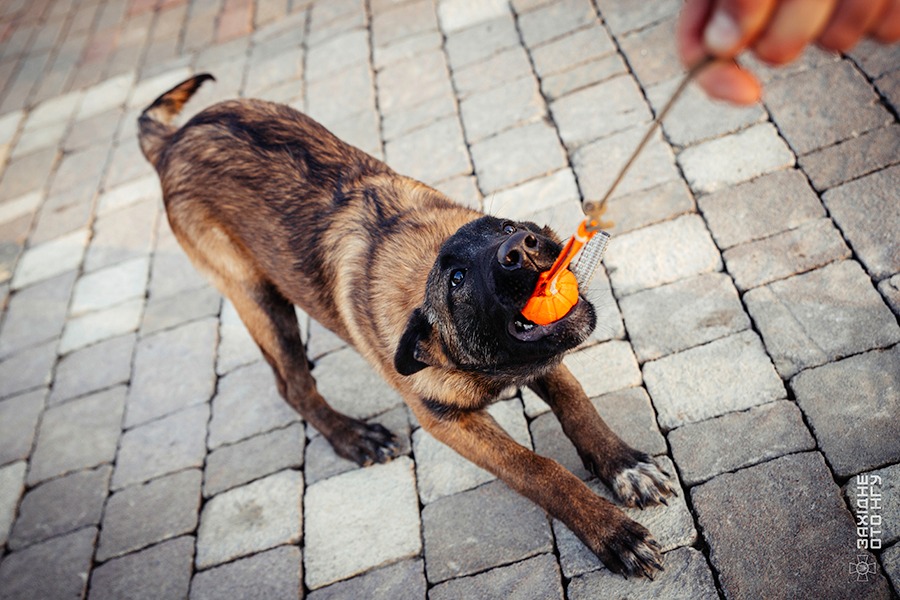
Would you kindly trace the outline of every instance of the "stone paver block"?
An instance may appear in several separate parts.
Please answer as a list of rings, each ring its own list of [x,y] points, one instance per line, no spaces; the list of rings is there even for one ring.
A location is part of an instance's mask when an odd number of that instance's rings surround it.
[[[388,164],[397,171],[425,182],[432,183],[471,171],[471,167],[466,151],[466,147],[457,117],[448,117],[416,130],[402,137],[389,141],[385,146],[385,155]]]
[[[57,366],[52,390],[48,404],[55,404],[128,381],[131,373],[131,362],[135,339],[134,333],[103,341],[89,347],[74,351],[61,359]]]
[[[782,377],[792,377],[801,370],[874,348],[885,347],[900,341],[900,332],[894,316],[885,304],[858,263],[854,261],[842,261],[814,271],[754,289],[744,295],[744,301],[765,342],[767,350]]]
[[[604,196],[646,132],[646,127],[636,127],[585,145],[573,153],[572,160],[583,194],[587,198],[600,198]],[[648,143],[618,186],[613,197],[622,196],[652,188],[664,183],[682,179],[677,169],[671,148],[657,132]]]
[[[639,31],[616,37],[621,49],[626,57],[635,76],[644,89],[678,78],[685,72],[676,47],[676,15],[672,15]]]
[[[617,196],[609,201],[606,216],[615,223],[614,230],[617,235],[674,218],[689,213],[696,212],[693,196],[683,180],[674,180],[649,189],[624,196]]]
[[[452,94],[442,94],[405,110],[385,115],[381,121],[381,128],[384,139],[389,142],[395,140],[438,121],[442,121],[457,114],[457,102]],[[375,130],[373,137],[378,138],[380,147],[380,139],[378,135],[378,115],[373,113],[374,126]]]
[[[9,396],[41,386],[50,385],[52,370],[57,357],[56,348],[56,341],[19,352],[0,362],[0,398]]]
[[[468,143],[472,144],[520,124],[538,121],[546,116],[545,102],[530,71],[527,76],[483,92],[476,93],[463,99],[460,104],[460,111]]]
[[[129,390],[128,407],[125,425],[131,427],[171,413],[185,407],[206,402],[213,393],[215,382],[214,368],[217,319],[205,319],[143,338],[138,342],[135,352],[132,382]]]
[[[4,440],[0,446],[0,465],[27,458],[31,453],[34,438],[39,419],[44,409],[45,399],[47,393],[45,389],[41,389],[0,401],[0,440]]]
[[[544,512],[535,504],[514,492],[499,481],[466,492],[443,498],[425,507],[422,513],[425,543],[426,569],[429,582],[436,583],[452,578],[467,575],[550,551],[552,547],[552,535]]]
[[[878,529],[877,533],[873,531],[867,536],[862,537],[870,539],[870,547],[875,538],[882,547],[900,540],[900,492],[900,463],[888,467],[851,477],[843,489],[852,511],[856,517],[858,526],[866,524],[864,517],[868,517],[870,529]],[[880,523],[872,523],[877,515],[880,519]],[[878,499],[877,494],[882,495]]]
[[[202,569],[284,544],[298,542],[303,535],[303,520],[301,508],[304,487],[302,476],[298,471],[285,470],[250,484],[219,494],[207,502],[203,509],[198,536],[196,565]]]
[[[417,555],[422,547],[413,462],[408,458],[402,457],[384,465],[377,465],[337,476],[310,486],[305,497],[305,574],[307,586],[312,590],[392,561]],[[337,503],[341,503],[341,511],[329,510]]]
[[[118,387],[46,409],[41,422],[28,476],[29,485],[72,471],[93,467],[113,460],[116,454],[124,405],[125,388]]]
[[[602,25],[597,24],[574,32],[560,39],[533,49],[531,55],[537,74],[544,78],[550,75],[566,71],[581,64],[608,56],[616,52],[616,48],[611,38]]]
[[[17,198],[29,192],[35,191],[42,187],[47,180],[58,157],[58,148],[47,148],[10,161],[0,181],[0,199],[6,200],[12,198]]]
[[[870,131],[835,145],[813,152],[798,159],[800,165],[818,191],[822,191],[876,171],[900,161],[900,126],[894,125]]]
[[[19,289],[77,268],[81,263],[87,240],[87,230],[79,230],[29,249],[25,251],[20,260],[11,284],[13,289]]]
[[[513,47],[497,54],[486,60],[453,72],[454,87],[459,97],[464,98],[472,94],[489,90],[526,77],[533,82],[532,68],[526,51],[521,47]]]
[[[300,419],[299,414],[291,408],[277,392],[273,373],[268,364],[260,362],[236,370],[220,379],[217,393],[212,402],[212,417],[208,442],[210,449],[214,449],[222,445],[236,442],[287,425]]]
[[[216,372],[220,375],[226,374],[240,366],[248,365],[261,359],[262,355],[260,350],[242,321],[233,304],[227,298],[223,300],[220,318],[219,335],[220,340],[216,362]]]
[[[896,232],[900,226],[900,204],[897,200],[897,191],[900,187],[900,165],[881,171],[833,189],[824,194],[823,199],[832,217],[844,233],[857,255],[875,279],[882,279],[900,271],[900,244],[896,243]]]
[[[735,411],[738,411],[786,397],[785,389],[759,339],[753,331],[746,331],[716,341],[644,364],[643,372],[647,387],[657,411],[660,426],[666,430]]]
[[[397,392],[386,383],[356,351],[349,348],[327,355],[316,362],[315,375],[319,392],[336,410],[357,418],[368,418],[402,404],[402,400]]]
[[[388,46],[374,46],[373,51],[373,63],[376,70],[382,70],[386,67],[396,63],[410,60],[423,53],[441,48],[443,40],[442,34],[437,31],[427,31],[407,37]]]
[[[573,579],[568,588],[568,597],[573,600],[584,600],[601,597],[613,597],[624,600],[646,598],[650,597],[668,600],[715,600],[718,596],[712,573],[702,553],[692,548],[680,548],[665,554],[664,559],[665,570],[657,575],[652,582],[642,579],[628,579],[604,569],[586,574]]]
[[[556,100],[568,94],[628,72],[621,55],[617,54],[611,54],[588,62],[580,64],[568,70],[543,77],[541,81],[541,89],[548,100]]]
[[[254,598],[262,600],[268,598],[299,599],[303,597],[301,553],[296,546],[281,546],[271,550],[199,573],[192,579],[190,600],[216,600],[224,598]]]
[[[374,45],[383,46],[420,32],[438,28],[437,17],[433,3],[419,1],[404,5],[387,13],[376,15],[372,23],[372,35]]]
[[[530,47],[535,47],[563,36],[572,31],[597,22],[597,17],[592,3],[585,0],[563,0],[520,15],[518,24],[525,44]]]
[[[797,154],[801,155],[891,123],[893,118],[880,102],[878,96],[862,74],[848,61],[838,61],[808,70],[785,79],[773,81],[766,87],[765,102],[776,124]],[[823,90],[827,90],[828,102],[822,102]]]
[[[188,408],[155,421],[147,423],[126,431],[122,436],[116,462],[116,468],[112,481],[112,489],[116,490],[137,483],[143,482],[159,476],[192,467],[203,468],[206,455],[206,426],[209,420],[209,405],[205,403]]]
[[[879,291],[895,314],[900,315],[900,273],[890,278],[886,279],[879,283],[878,288]]]
[[[226,490],[287,468],[297,468],[303,465],[305,433],[302,424],[295,423],[287,427],[228,446],[222,447],[210,454],[206,461],[204,481],[204,496],[209,497]]]
[[[79,121],[95,116],[124,104],[128,94],[134,82],[134,76],[131,72],[122,75],[110,78],[99,84],[86,89],[74,118]],[[162,86],[158,90],[169,89]]]
[[[378,109],[385,114],[406,110],[431,98],[448,94],[453,95],[453,90],[444,54],[438,50],[415,57],[415,59],[390,66],[377,73]]]
[[[533,220],[535,215],[548,208],[557,209],[563,204],[580,204],[580,199],[573,171],[567,167],[554,173],[490,195],[486,203],[487,213],[517,220]]]
[[[247,71],[247,80],[245,84],[246,94],[251,97],[258,96],[262,91],[270,88],[279,83],[295,80],[303,74],[303,48],[292,48],[253,64]],[[363,37],[366,37],[363,31]]]
[[[158,198],[149,198],[137,201],[131,205],[101,216],[97,220],[94,227],[94,234],[85,259],[85,270],[90,271],[130,259],[146,257],[152,248],[154,226],[157,220],[158,208]],[[154,257],[154,261],[158,263],[160,257]]]
[[[186,598],[191,581],[191,569],[194,551],[194,537],[186,536],[167,541],[142,551],[108,561],[94,570],[91,577],[91,600],[115,600],[127,597],[134,600],[153,600],[159,598]]]
[[[520,43],[518,31],[512,18],[507,16],[487,21],[458,32],[454,32],[446,37],[446,51],[451,67],[455,71],[472,64],[481,62],[505,49],[518,46]]]
[[[620,304],[635,353],[640,362],[651,360],[715,340],[749,328],[750,323],[730,278],[723,273],[707,273],[670,284],[647,290],[623,298]]]
[[[113,266],[95,271],[82,276],[75,287],[70,312],[73,316],[92,311],[106,309],[123,302],[144,296],[148,278],[150,262],[149,257],[142,257],[117,264]]]
[[[726,266],[733,277],[736,285],[742,291],[817,268],[840,259],[850,258],[851,254],[839,232],[834,226],[830,219],[823,218],[805,224],[796,229],[732,248],[722,253]]]
[[[504,0],[446,0],[438,5],[438,15],[442,30],[448,34],[471,27],[480,23],[509,15],[509,4]]]
[[[222,298],[218,291],[211,287],[205,287],[180,293],[173,296],[158,299],[151,297],[146,306],[140,331],[142,336],[173,328],[186,323],[219,314],[222,303]]]
[[[551,126],[543,122],[537,122],[509,130],[475,144],[470,148],[480,186],[485,193],[491,193],[554,171],[566,166],[565,156],[556,134]]]
[[[139,326],[145,300],[141,297],[124,302],[113,307],[72,318],[67,323],[59,343],[59,352],[64,355],[76,350],[110,338],[123,335],[130,332],[136,331]]]
[[[640,385],[641,377],[638,365],[630,346],[627,342],[614,340],[606,343],[596,345],[568,355],[564,358],[564,364],[581,384],[589,398],[613,391]]]
[[[705,538],[710,547],[711,562],[719,575],[719,580],[728,598],[889,598],[891,594],[883,575],[877,574],[864,583],[848,576],[848,566],[857,556],[856,535],[853,518],[848,511],[821,455],[817,453],[805,453],[784,457],[731,474],[722,475],[692,490],[692,499]]]
[[[722,265],[720,256],[701,217],[697,215],[688,215],[612,238],[604,259],[616,295],[620,297],[645,289],[658,286],[703,273],[720,270]]]
[[[810,187],[802,172],[791,169],[764,175],[752,181],[726,188],[718,192],[698,198],[698,204],[719,247],[723,249],[792,229],[812,220],[825,216],[825,212],[815,193]]]
[[[162,219],[159,225],[158,239],[153,258],[149,291],[150,299],[158,299],[208,286],[208,282],[194,267],[178,244],[171,231],[166,220]]]
[[[678,161],[691,188],[698,193],[710,193],[732,185],[753,179],[764,174],[794,165],[795,157],[781,138],[773,125],[769,123],[760,123],[734,134],[709,141],[687,148],[678,155]]]
[[[85,592],[97,531],[93,526],[67,535],[52,539],[6,556],[0,566],[0,599],[5,600],[32,600],[36,598],[82,598]]]
[[[613,78],[593,86],[569,94],[551,103],[550,108],[561,137],[570,151],[596,139],[606,137],[650,120],[651,116],[640,90],[634,80],[627,76]]]
[[[842,477],[900,460],[900,442],[896,420],[891,418],[900,408],[900,376],[896,367],[900,358],[900,347],[896,346],[892,350],[871,352],[805,371],[793,379],[790,384],[800,406],[812,427],[814,435],[837,476]]]
[[[197,527],[202,474],[199,470],[191,469],[128,488],[111,496],[105,508],[99,545],[96,555],[97,561],[102,561],[143,548],[150,545],[191,532]]]
[[[337,136],[346,142],[359,148],[383,160],[382,142],[379,130],[380,119],[378,113],[374,111],[363,111],[345,119],[331,123],[329,129]]]
[[[48,482],[31,489],[24,497],[19,508],[19,514],[9,540],[9,548],[16,550],[43,540],[80,529],[86,526],[99,524],[107,494],[109,481],[112,470],[110,466],[106,465],[90,471],[80,471]]]
[[[648,529],[665,552],[679,547],[692,545],[696,541],[697,535],[693,519],[683,496],[668,498],[669,506],[659,505],[642,509],[621,507],[626,515]],[[569,578],[604,567],[599,559],[561,522],[554,520],[553,527],[557,542],[563,574]],[[597,480],[593,480],[587,484],[599,496],[616,503],[610,491]],[[668,457],[663,456],[658,459],[663,468],[677,477],[674,465]]]
[[[123,184],[104,191],[97,201],[98,206],[97,211],[100,216],[135,204],[142,201],[154,200],[161,197],[161,185],[158,177],[156,174],[130,181]]]
[[[416,461],[417,480],[420,498],[423,504],[428,504],[440,498],[476,487],[495,478],[492,474],[478,467],[433,437],[423,429],[417,429],[413,435],[413,448]],[[503,429],[521,445],[532,448],[531,440],[520,402],[515,399],[491,405],[489,412]]]
[[[483,199],[480,190],[478,190],[476,180],[473,175],[462,175],[440,182],[434,188],[443,193],[456,202],[465,206],[479,210],[483,209],[482,202]]]
[[[895,590],[900,582],[900,544],[896,544],[883,552],[881,558],[885,575],[892,581]]]
[[[21,461],[0,468],[0,543],[5,545],[12,525],[15,519],[20,497],[23,491],[26,466],[26,461]]]
[[[459,598],[466,598],[526,600],[532,598],[540,598],[550,600],[556,598],[562,600],[563,592],[559,568],[553,555],[545,554],[505,567],[496,568],[481,574],[452,580],[436,586],[429,593],[429,600],[451,600]]]
[[[312,591],[307,597],[310,600],[341,600],[345,598],[354,598],[365,597],[372,600],[424,600],[426,596],[426,582],[424,574],[424,565],[421,559],[404,561],[387,567],[371,571],[363,575]]]
[[[702,422],[689,424],[670,432],[667,436],[684,482],[690,486],[707,480],[722,473],[739,469],[784,455],[815,448],[815,442],[804,424],[800,411],[795,404],[785,401],[777,401],[742,412],[729,414]]]
[[[677,0],[665,0],[649,3],[635,3],[628,0],[599,0],[597,4],[604,19],[612,31],[617,35],[639,29],[658,22],[678,12],[683,4]]]

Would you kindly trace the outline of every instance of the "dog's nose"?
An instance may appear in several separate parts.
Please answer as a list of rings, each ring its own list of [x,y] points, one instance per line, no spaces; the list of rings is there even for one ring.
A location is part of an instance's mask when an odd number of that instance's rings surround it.
[[[501,266],[506,269],[511,270],[519,269],[523,266],[526,256],[538,249],[538,239],[532,234],[526,231],[522,231],[512,234],[499,248],[497,254],[497,259]]]

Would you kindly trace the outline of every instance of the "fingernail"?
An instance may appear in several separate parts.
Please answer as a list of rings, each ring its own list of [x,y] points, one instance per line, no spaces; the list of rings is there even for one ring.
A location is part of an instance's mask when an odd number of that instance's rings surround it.
[[[725,10],[719,10],[713,15],[704,32],[704,43],[707,49],[713,54],[717,56],[727,56],[734,51],[740,41],[741,33],[737,23]]]

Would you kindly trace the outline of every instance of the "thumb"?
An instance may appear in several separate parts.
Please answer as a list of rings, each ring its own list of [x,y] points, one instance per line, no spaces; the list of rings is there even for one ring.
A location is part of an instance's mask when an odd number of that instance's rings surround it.
[[[762,31],[774,10],[776,4],[776,0],[716,0],[703,33],[703,45],[709,54],[722,58],[733,58],[751,43]]]

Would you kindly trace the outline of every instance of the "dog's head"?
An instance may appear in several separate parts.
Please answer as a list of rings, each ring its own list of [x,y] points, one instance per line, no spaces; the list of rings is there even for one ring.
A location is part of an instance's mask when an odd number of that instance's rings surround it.
[[[560,360],[564,352],[578,345],[590,335],[596,323],[594,307],[582,295],[574,308],[561,320],[541,327],[523,318],[521,312],[535,288],[540,273],[549,269],[562,249],[559,239],[550,229],[527,222],[516,222],[485,216],[465,225],[444,242],[428,278],[424,303],[414,311],[399,344],[395,357],[395,366],[401,375],[411,375],[428,366],[469,371],[510,380],[528,379],[537,375]]]

